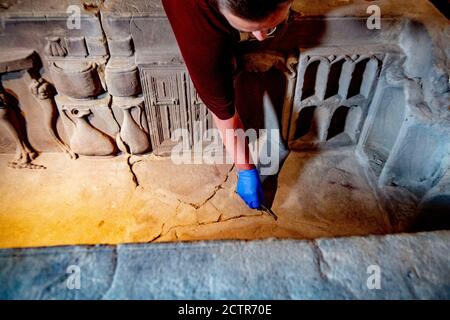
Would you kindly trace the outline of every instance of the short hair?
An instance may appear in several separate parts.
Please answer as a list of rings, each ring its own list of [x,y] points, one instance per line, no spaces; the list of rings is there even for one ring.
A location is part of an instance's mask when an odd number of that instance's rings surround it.
[[[219,8],[220,9],[224,10],[224,9],[228,10],[233,14],[241,18],[246,19],[253,21],[259,21],[264,19],[274,12],[283,5],[287,4],[292,2],[294,0],[214,0]]]

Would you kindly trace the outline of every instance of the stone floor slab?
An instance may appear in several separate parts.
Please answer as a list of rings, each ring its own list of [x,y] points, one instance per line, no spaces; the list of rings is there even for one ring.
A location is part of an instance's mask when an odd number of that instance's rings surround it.
[[[329,239],[310,241],[283,240],[207,242],[187,243],[138,244],[109,246],[36,248],[26,249],[0,249],[0,299],[450,299],[450,231],[427,233]],[[368,289],[367,282],[372,274],[369,267],[374,265],[379,266],[381,289]],[[67,286],[74,274],[67,273],[69,266],[77,266],[80,276],[80,288],[71,290]]]

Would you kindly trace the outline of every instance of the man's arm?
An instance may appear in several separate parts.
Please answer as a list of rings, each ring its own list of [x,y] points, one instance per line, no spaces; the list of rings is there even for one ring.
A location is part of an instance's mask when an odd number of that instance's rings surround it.
[[[216,125],[220,130],[225,147],[234,160],[238,171],[238,181],[236,191],[250,208],[258,208],[262,201],[262,189],[259,175],[256,169],[251,163],[247,144],[245,140],[241,141],[235,138],[235,130],[243,128],[242,123],[235,111],[234,104],[234,93],[232,64],[234,36],[239,34],[227,23],[225,18],[204,0],[163,0],[162,2],[170,22],[191,78],[201,99],[213,114]],[[226,129],[231,129],[232,138],[227,139]]]
[[[236,191],[248,206],[253,209],[258,209],[263,203],[263,191],[259,174],[252,161],[247,142],[244,135],[235,134],[237,130],[244,130],[243,124],[237,112],[234,116],[229,119],[223,120],[214,115],[213,116],[216,126],[220,132],[224,144],[227,151],[232,157],[235,164],[238,170],[238,179]]]
[[[237,134],[235,132],[240,129],[244,130],[243,124],[237,112],[231,119],[222,120],[213,114],[213,118],[217,128],[220,132],[224,145],[227,151],[232,157],[237,169],[240,170],[250,170],[255,169],[255,167],[250,156],[249,151],[248,144],[245,139],[239,139]]]

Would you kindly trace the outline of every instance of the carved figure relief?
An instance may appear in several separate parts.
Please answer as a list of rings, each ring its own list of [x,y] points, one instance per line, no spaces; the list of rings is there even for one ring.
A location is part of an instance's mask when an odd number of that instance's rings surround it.
[[[0,121],[10,136],[14,141],[16,145],[16,154],[14,160],[9,163],[9,167],[21,169],[23,168],[36,169],[42,169],[46,167],[40,165],[32,164],[32,161],[39,155],[31,146],[27,138],[25,124],[21,124],[13,108],[13,100],[11,96],[3,87],[2,83],[0,81]],[[0,74],[6,74],[10,72],[25,71],[26,79],[28,82],[33,79],[29,77],[29,71],[36,67],[36,53],[32,50],[16,49],[5,52],[0,52]]]
[[[42,111],[44,119],[44,125],[48,133],[57,146],[65,153],[67,154],[70,159],[76,159],[76,155],[59,137],[56,128],[57,109],[55,103],[53,99],[54,93],[51,86],[48,82],[41,78],[38,80],[32,79],[30,87],[30,91],[37,99]]]
[[[22,168],[35,169],[45,169],[44,166],[33,164],[31,163],[38,155],[29,144],[21,128],[17,124],[13,116],[10,103],[11,100],[8,94],[0,83],[0,123],[4,126],[16,145],[16,153],[14,158],[8,165],[13,168],[22,169]]]

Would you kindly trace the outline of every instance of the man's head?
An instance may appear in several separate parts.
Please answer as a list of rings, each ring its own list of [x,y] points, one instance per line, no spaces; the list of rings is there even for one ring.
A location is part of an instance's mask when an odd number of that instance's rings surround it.
[[[219,9],[231,25],[239,31],[252,33],[255,38],[260,41],[265,40],[272,30],[286,19],[289,13],[289,10],[293,0],[215,0]]]

